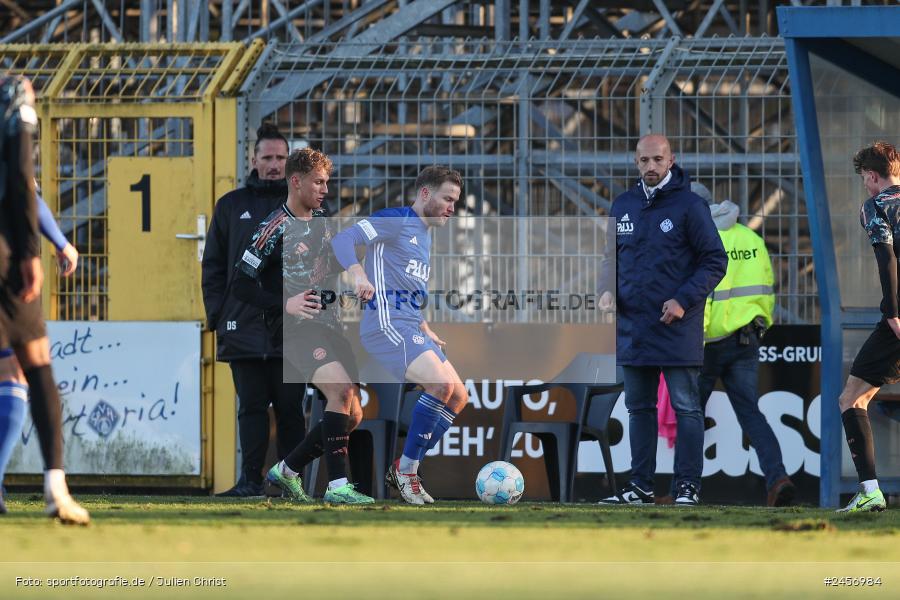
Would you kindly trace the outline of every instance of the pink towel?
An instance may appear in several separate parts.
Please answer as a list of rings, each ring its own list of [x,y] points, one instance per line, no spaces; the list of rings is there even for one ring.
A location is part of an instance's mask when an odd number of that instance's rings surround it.
[[[674,447],[677,435],[677,422],[676,415],[671,405],[669,392],[663,375],[660,374],[658,393],[658,402],[657,406],[658,412],[658,436],[666,438],[668,443],[669,448]]]

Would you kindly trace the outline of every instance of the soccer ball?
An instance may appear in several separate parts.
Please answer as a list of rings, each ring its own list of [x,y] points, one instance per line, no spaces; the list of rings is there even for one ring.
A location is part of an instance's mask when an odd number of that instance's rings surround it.
[[[524,490],[524,479],[519,469],[510,463],[503,461],[495,461],[487,464],[478,473],[475,484],[476,493],[480,500],[488,504],[511,505],[516,503],[522,497]]]

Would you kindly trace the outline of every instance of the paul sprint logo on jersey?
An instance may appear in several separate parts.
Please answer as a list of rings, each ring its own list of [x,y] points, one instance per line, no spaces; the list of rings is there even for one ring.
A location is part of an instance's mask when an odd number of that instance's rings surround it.
[[[617,235],[629,235],[633,234],[634,228],[634,224],[630,220],[628,213],[627,213],[617,222],[616,227]]]
[[[663,232],[667,233],[673,229],[674,225],[671,220],[667,218],[659,224],[660,228]]]
[[[423,281],[428,282],[430,275],[430,265],[416,259],[410,259],[405,269],[405,273]]]

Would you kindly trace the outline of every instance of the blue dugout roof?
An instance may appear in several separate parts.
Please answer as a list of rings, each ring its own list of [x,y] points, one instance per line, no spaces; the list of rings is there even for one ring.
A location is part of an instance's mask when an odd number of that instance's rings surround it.
[[[811,53],[900,100],[900,6],[868,6],[864,7],[777,7],[780,32],[785,40],[790,75],[799,150],[802,165],[822,317],[822,361],[820,503],[824,506],[837,506],[840,494],[856,491],[856,477],[842,477],[841,464],[844,442],[837,400],[843,386],[843,336],[845,330],[869,328],[881,317],[878,309],[842,308],[832,225],[810,60]],[[900,492],[900,478],[878,478],[885,492]],[[847,169],[851,169],[851,156],[847,156]]]

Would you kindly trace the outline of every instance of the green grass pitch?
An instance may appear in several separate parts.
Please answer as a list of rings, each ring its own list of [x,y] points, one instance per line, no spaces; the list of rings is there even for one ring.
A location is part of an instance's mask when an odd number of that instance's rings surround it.
[[[512,507],[490,507],[477,502],[440,502],[430,507],[410,507],[391,500],[368,507],[332,507],[324,504],[296,505],[284,500],[232,500],[189,497],[131,496],[78,496],[94,517],[88,528],[65,527],[42,516],[43,503],[38,495],[12,494],[8,500],[10,513],[0,518],[3,560],[0,564],[0,598],[345,598],[601,598],[633,597],[637,594],[682,595],[691,598],[744,598],[896,596],[900,591],[900,511],[861,515],[838,515],[829,510],[801,507],[784,509],[708,506],[687,509],[668,506],[623,508],[524,502]]]

